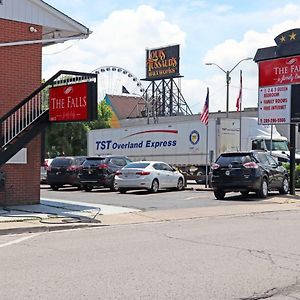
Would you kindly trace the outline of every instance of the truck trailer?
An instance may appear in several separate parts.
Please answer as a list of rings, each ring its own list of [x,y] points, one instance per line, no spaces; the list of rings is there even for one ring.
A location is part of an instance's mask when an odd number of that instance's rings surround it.
[[[88,155],[105,155],[114,154],[125,155],[135,161],[140,160],[154,160],[163,161],[168,163],[182,172],[186,178],[196,180],[199,184],[205,177],[206,165],[214,161],[221,152],[231,151],[235,151],[239,149],[239,120],[235,119],[210,118],[208,127],[199,121],[188,121],[172,123],[144,125],[135,127],[91,130],[88,134]],[[208,152],[206,142],[208,142]]]

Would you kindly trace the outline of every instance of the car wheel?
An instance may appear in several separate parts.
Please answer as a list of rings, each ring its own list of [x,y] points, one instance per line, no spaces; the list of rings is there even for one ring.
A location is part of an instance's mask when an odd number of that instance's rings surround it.
[[[154,193],[158,192],[159,188],[159,183],[157,179],[154,179],[151,186],[151,189],[150,189],[152,193]]]
[[[287,194],[289,190],[289,183],[287,177],[284,177],[283,181],[282,182],[282,186],[279,190],[279,193],[282,194]]]
[[[268,183],[266,178],[263,178],[261,181],[261,185],[259,191],[257,192],[257,196],[261,198],[266,198],[268,195]]]
[[[122,194],[125,194],[127,191],[127,189],[123,188],[119,188],[119,192]]]
[[[91,191],[93,187],[88,185],[84,186],[84,189],[86,192],[90,192]]]
[[[225,199],[224,198],[226,193],[224,191],[220,190],[214,190],[214,194],[216,198],[216,199],[221,200]]]
[[[110,191],[117,191],[118,189],[117,185],[115,181],[114,179],[110,188]]]
[[[50,185],[51,189],[55,191],[58,191],[59,187],[58,185]]]
[[[179,178],[177,184],[177,189],[178,191],[182,191],[184,189],[184,185],[183,180],[182,178]]]

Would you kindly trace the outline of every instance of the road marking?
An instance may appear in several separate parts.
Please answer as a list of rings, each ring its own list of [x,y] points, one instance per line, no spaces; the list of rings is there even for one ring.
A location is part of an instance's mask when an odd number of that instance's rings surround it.
[[[197,196],[195,197],[191,197],[185,198],[185,200],[189,200],[198,199],[201,197]]]
[[[20,238],[17,239],[3,244],[0,244],[0,248],[6,247],[11,245],[20,243],[24,241],[32,238],[42,234],[43,233],[36,233],[36,234],[28,236],[27,236]]]

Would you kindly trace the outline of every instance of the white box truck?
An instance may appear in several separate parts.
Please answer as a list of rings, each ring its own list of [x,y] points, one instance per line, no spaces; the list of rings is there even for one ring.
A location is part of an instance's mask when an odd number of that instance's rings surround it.
[[[133,160],[156,160],[166,162],[182,171],[185,175],[187,179],[193,179],[201,183],[205,178],[206,162],[211,163],[222,152],[231,151],[235,151],[239,149],[239,119],[232,119],[210,118],[208,128],[208,153],[206,147],[207,133],[207,129],[205,125],[199,121],[188,121],[171,123],[144,125],[136,127],[91,130],[88,134],[88,155],[93,156],[114,154],[127,156]]]

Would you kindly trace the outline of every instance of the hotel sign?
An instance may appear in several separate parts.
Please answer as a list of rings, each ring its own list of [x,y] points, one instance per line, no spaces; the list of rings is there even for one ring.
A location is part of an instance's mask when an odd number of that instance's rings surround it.
[[[50,88],[49,93],[49,121],[56,122],[83,121],[87,121],[96,119],[97,115],[97,96],[95,83],[91,82],[85,82],[69,85],[59,86]]]

